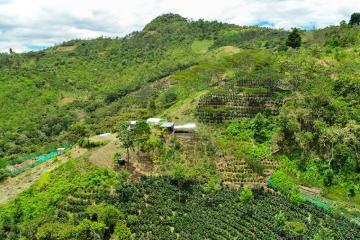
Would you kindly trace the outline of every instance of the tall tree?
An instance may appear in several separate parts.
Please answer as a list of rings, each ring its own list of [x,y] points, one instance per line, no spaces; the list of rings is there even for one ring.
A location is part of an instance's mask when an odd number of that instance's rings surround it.
[[[151,132],[149,125],[144,121],[143,120],[137,122],[133,131],[135,138],[135,143],[137,144],[138,148],[138,150],[143,150],[145,147],[146,142],[149,140]]]
[[[351,25],[360,25],[360,13],[353,13],[351,16],[349,23]]]
[[[301,45],[301,41],[302,41],[300,33],[298,29],[297,28],[293,28],[292,32],[289,35],[286,42],[286,46],[294,48],[299,48]]]
[[[130,159],[130,148],[131,150],[134,146],[135,138],[134,132],[130,129],[129,128],[129,124],[126,122],[120,122],[117,127],[117,136],[121,143],[122,147],[126,149],[127,153],[127,161],[131,160]]]

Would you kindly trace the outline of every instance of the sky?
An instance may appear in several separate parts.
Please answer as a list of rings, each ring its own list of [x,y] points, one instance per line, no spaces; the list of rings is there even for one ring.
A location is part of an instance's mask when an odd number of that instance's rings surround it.
[[[8,51],[10,47],[17,52],[39,50],[72,39],[88,39],[100,36],[121,37],[136,30],[140,30],[155,17],[167,13],[176,13],[193,20],[201,19],[214,20],[242,25],[255,25],[289,29],[294,26],[306,29],[314,28],[320,28],[330,25],[337,25],[342,20],[348,21],[352,13],[360,11],[360,0],[0,0],[0,52]]]

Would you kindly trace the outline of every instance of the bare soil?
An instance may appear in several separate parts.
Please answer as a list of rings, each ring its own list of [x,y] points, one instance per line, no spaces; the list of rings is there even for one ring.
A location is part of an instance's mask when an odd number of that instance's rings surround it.
[[[0,204],[4,203],[9,200],[10,200],[31,186],[35,181],[39,179],[40,175],[44,172],[51,171],[59,166],[68,160],[65,156],[60,156],[50,160],[33,168],[26,171],[14,177],[10,177],[0,184]]]

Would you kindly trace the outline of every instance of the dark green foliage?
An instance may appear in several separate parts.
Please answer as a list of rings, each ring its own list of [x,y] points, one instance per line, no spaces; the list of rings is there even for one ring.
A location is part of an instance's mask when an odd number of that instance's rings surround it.
[[[310,204],[302,203],[299,207],[283,196],[276,194],[272,194],[257,190],[239,190],[227,188],[222,188],[215,191],[204,191],[204,186],[194,181],[183,180],[183,174],[177,179],[164,177],[154,178],[144,178],[140,181],[135,183],[119,182],[116,194],[106,191],[111,175],[100,184],[96,184],[94,180],[107,174],[103,173],[99,175],[87,174],[73,179],[78,183],[68,197],[62,196],[51,210],[46,206],[27,209],[25,204],[11,205],[1,211],[0,216],[0,222],[3,221],[3,227],[10,229],[5,233],[9,237],[31,239],[60,239],[120,239],[171,239],[177,236],[183,239],[192,239],[234,237],[265,239],[269,237],[287,239],[306,239],[306,236],[313,236],[318,233],[320,223],[330,230],[335,238],[353,239],[360,233],[357,227],[344,218],[331,212],[326,212]],[[71,177],[64,176],[64,180],[54,179],[48,186],[46,192],[54,194],[55,186],[60,187],[64,181],[73,181]],[[31,219],[17,218],[17,214],[23,214],[32,209],[37,210]],[[22,200],[27,201],[32,197],[24,195]],[[32,203],[45,205],[41,200]],[[40,200],[45,196],[38,195],[36,200]],[[279,211],[287,215],[279,217]],[[78,171],[78,167],[74,166],[73,171]],[[178,184],[182,178],[184,183]],[[59,169],[59,173],[65,169]],[[311,213],[311,221],[308,220]]]
[[[349,23],[351,25],[360,25],[360,13],[353,13],[351,16]]]
[[[297,207],[282,196],[257,191],[253,192],[253,200],[246,205],[239,203],[240,190],[226,189],[201,194],[203,187],[197,184],[192,184],[186,189],[173,184],[170,179],[162,178],[149,178],[139,183],[132,197],[120,205],[125,213],[134,214],[140,209],[139,224],[129,226],[137,238],[158,239],[169,239],[178,235],[182,239],[224,238],[240,237],[246,239],[252,238],[257,239],[277,238],[288,239],[294,239],[297,235],[298,239],[306,239],[306,236],[311,236],[318,232],[319,222],[325,221],[327,227],[333,231],[335,235],[344,238],[356,236],[359,228],[349,226],[349,222],[341,217],[325,212],[314,206],[307,204]],[[289,220],[286,225],[288,231],[284,231],[276,226],[274,217],[281,209]],[[182,201],[178,202],[178,191],[180,191]],[[310,213],[313,217],[310,223],[307,219]],[[148,195],[144,200],[143,194]]]
[[[170,93],[166,93],[164,99],[164,103],[163,103],[165,107],[168,107],[175,103],[175,102],[177,99],[177,94],[174,92],[168,92]]]
[[[334,178],[334,174],[332,170],[330,169],[329,169],[325,171],[324,174],[324,185],[327,186],[331,186],[333,184]]]
[[[87,148],[93,148],[98,147],[104,145],[104,143],[102,142],[96,141],[92,141],[88,138],[84,137],[79,139],[78,144],[80,147]]]
[[[294,28],[290,34],[289,34],[287,39],[286,42],[286,46],[293,48],[299,48],[301,45],[301,43],[302,39],[299,30],[300,29]]]
[[[352,184],[349,188],[348,192],[348,196],[351,197],[355,197],[356,193],[355,190],[355,186],[353,185]]]

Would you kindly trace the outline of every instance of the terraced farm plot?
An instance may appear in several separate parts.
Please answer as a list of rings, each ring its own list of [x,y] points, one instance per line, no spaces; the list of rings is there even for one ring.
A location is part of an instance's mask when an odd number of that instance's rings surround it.
[[[267,184],[266,181],[267,177],[271,175],[272,171],[276,168],[277,162],[271,160],[267,160],[255,161],[251,162],[243,160],[239,160],[232,158],[224,158],[217,163],[217,168],[223,181],[225,185],[238,186],[236,187],[245,186],[250,186],[256,188],[267,188]]]
[[[239,80],[232,86],[227,86],[212,93],[210,93],[200,99],[197,109],[197,115],[200,121],[214,123],[221,123],[225,121],[237,119],[244,117],[253,117],[259,113],[263,113],[267,115],[276,115],[278,112],[278,108],[282,103],[282,99],[277,96],[276,90],[272,83],[268,83],[261,81],[252,81],[254,80],[243,81]]]

